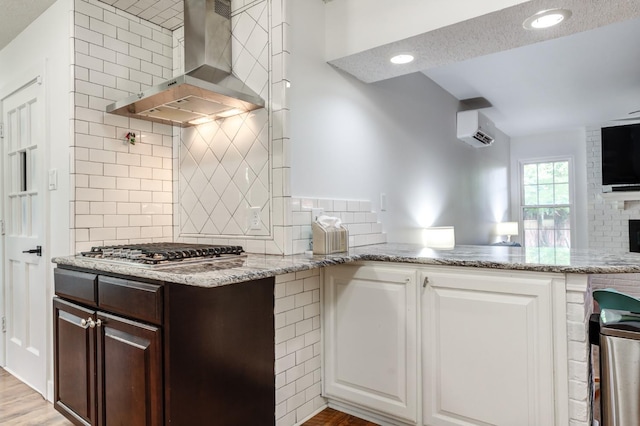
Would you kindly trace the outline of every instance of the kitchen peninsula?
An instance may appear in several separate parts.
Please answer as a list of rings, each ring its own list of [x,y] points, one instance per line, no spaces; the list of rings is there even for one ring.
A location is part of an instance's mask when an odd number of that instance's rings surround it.
[[[409,244],[383,244],[356,248],[345,253],[323,256],[286,256],[252,255],[229,261],[152,269],[106,263],[77,256],[53,258],[60,272],[92,274],[107,283],[131,280],[172,289],[192,287],[200,300],[220,290],[245,287],[248,281],[274,292],[274,298],[261,296],[266,305],[275,301],[271,338],[275,347],[275,378],[275,417],[263,424],[292,425],[322,406],[320,379],[330,405],[385,424],[410,425],[452,424],[461,417],[471,424],[493,422],[499,424],[588,424],[591,412],[587,322],[592,306],[588,274],[640,272],[640,254],[574,250],[558,264],[534,263],[534,254],[525,248],[478,246],[459,246],[452,250],[433,250]],[[299,359],[303,361],[297,380],[316,380],[301,394],[295,390],[297,381],[287,377]],[[324,316],[320,320],[320,292]],[[320,373],[320,356],[325,362]],[[194,317],[195,324],[206,317]]]

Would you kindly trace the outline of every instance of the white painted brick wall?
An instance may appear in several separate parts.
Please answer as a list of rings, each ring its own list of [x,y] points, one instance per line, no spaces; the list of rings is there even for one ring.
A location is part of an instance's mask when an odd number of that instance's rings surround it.
[[[605,274],[591,275],[590,280],[592,290],[608,288],[613,288],[619,291],[630,295],[634,297],[640,298],[640,274],[636,273],[631,274]]]
[[[277,276],[275,288],[275,326],[276,426],[291,426],[300,422],[316,411],[326,406],[326,401],[321,396],[320,311],[320,273],[318,269]]]
[[[72,234],[75,239],[75,251],[84,251],[95,245],[132,243],[171,240],[173,236],[171,221],[172,189],[172,127],[104,113],[106,105],[160,82],[172,73],[172,32],[96,0],[75,0],[73,34],[74,57],[71,66],[74,83],[74,103],[71,126],[74,130],[72,178],[76,188],[71,200]],[[129,131],[136,133],[136,146],[123,141]]]
[[[567,330],[568,344],[569,402],[569,426],[590,426],[591,415],[591,386],[590,347],[588,335],[588,322],[592,309],[591,292],[589,288],[586,292],[578,291],[567,291]]]
[[[628,220],[633,219],[640,219],[640,201],[625,202],[625,209],[619,209],[615,203],[605,200],[600,196],[602,192],[601,155],[601,135],[599,127],[589,127],[586,132],[587,142],[587,181],[589,248],[617,249],[629,251],[628,230]]]

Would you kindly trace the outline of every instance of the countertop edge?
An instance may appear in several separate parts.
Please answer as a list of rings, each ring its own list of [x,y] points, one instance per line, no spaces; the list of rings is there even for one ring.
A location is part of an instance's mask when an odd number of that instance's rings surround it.
[[[54,257],[51,262],[61,265],[174,283],[203,287],[215,287],[291,273],[360,261],[369,261],[423,265],[482,268],[487,269],[570,274],[599,274],[640,273],[640,263],[612,259],[601,264],[561,265],[526,263],[510,260],[475,259],[467,252],[465,256],[451,252],[434,252],[429,255],[419,254],[417,246],[396,244],[357,247],[348,253],[340,253],[332,255],[316,255],[312,256],[298,255],[282,256],[274,255],[248,254],[244,260],[235,260],[215,262],[186,269],[185,266],[169,267],[165,269],[149,269],[127,265],[103,262],[77,256]],[[489,253],[481,253],[482,249],[475,248],[480,251],[478,257],[491,257]],[[501,255],[509,252],[503,251]]]

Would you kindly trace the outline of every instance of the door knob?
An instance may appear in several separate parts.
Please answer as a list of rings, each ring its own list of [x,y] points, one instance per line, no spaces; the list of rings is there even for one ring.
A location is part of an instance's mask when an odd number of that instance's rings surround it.
[[[21,252],[24,253],[35,254],[38,256],[42,256],[42,248],[41,246],[37,246],[35,247],[37,248],[24,251]]]

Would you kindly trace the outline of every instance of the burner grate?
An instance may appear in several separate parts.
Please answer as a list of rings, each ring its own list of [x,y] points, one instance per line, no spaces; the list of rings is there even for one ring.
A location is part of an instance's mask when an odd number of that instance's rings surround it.
[[[189,260],[227,258],[244,253],[242,246],[226,245],[214,245],[179,243],[148,243],[144,244],[136,244],[92,247],[90,251],[80,253],[84,257],[150,265],[155,265],[164,264]]]

